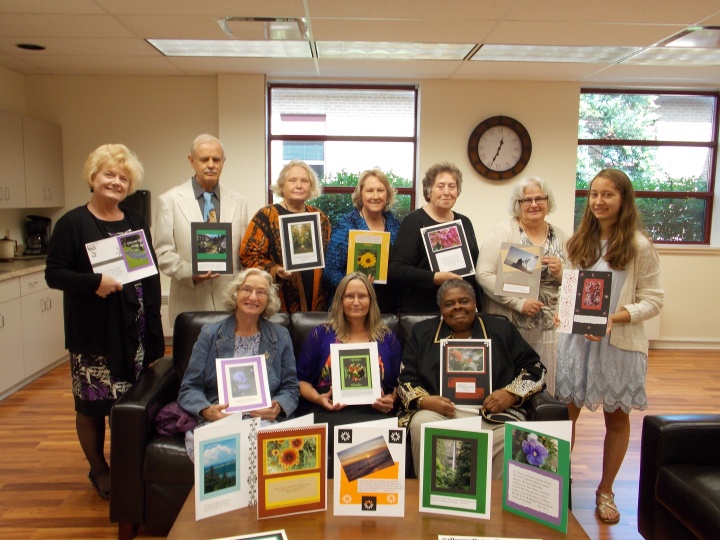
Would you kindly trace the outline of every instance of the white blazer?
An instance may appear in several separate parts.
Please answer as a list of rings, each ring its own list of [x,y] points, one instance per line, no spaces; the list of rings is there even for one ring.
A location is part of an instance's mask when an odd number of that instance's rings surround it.
[[[228,274],[197,284],[192,281],[191,246],[191,223],[204,221],[198,202],[195,198],[191,179],[186,182],[169,190],[160,196],[153,237],[155,250],[160,271],[171,278],[169,301],[169,316],[171,326],[177,314],[187,311],[224,311],[223,300],[226,289],[234,276]],[[232,239],[233,273],[240,271],[239,249],[248,224],[247,198],[220,182],[220,217],[222,222],[232,222]]]

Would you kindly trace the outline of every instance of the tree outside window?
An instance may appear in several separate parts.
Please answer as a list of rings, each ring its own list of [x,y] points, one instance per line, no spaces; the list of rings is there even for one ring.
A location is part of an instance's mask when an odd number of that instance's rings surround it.
[[[588,184],[597,172],[605,168],[616,168],[624,171],[632,180],[645,227],[653,240],[660,243],[709,244],[718,144],[717,107],[718,93],[682,93],[595,91],[586,90],[581,94],[576,185],[575,227],[579,224],[586,202]]]

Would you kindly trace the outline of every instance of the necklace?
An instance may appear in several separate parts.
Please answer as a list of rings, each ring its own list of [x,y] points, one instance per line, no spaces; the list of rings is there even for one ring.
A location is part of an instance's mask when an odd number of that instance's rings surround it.
[[[303,203],[303,210],[297,210],[299,211],[291,210],[290,210],[285,201],[284,199],[280,204],[283,207],[288,211],[294,213],[301,213],[306,211],[305,205]]]
[[[530,236],[527,232],[523,227],[522,223],[518,221],[520,230],[520,232],[525,234],[531,244],[537,247],[543,246],[547,240],[548,235],[549,231],[549,226],[547,222],[544,222],[545,226],[545,232],[543,236],[543,240],[539,244],[534,242]]]
[[[362,209],[361,208],[360,213],[361,215],[366,222],[367,226],[368,224],[368,229],[372,230],[370,226],[370,222],[364,214],[364,210]],[[386,222],[385,216],[381,214],[382,222],[382,228],[383,232],[385,230]]]

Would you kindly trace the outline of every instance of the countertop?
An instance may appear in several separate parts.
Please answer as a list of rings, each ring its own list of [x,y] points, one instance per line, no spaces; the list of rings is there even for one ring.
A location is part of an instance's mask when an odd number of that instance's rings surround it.
[[[42,259],[34,259],[28,260],[16,259],[12,262],[0,262],[0,281],[6,280],[37,272],[43,272],[46,266],[46,262],[44,258]]]

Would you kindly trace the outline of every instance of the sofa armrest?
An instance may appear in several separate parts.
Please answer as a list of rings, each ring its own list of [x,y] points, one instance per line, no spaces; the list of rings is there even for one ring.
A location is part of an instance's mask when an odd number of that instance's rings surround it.
[[[151,438],[156,432],[154,424],[156,415],[163,406],[177,398],[179,383],[170,357],[165,357],[156,361],[143,372],[136,383],[113,406],[110,419],[111,437],[110,459],[111,479],[110,518],[112,522],[142,523],[144,519],[144,496],[143,467],[146,446]]]
[[[717,453],[708,448],[710,441],[720,440],[720,414],[696,414],[694,415],[665,415],[657,416],[649,415],[644,418],[641,439],[640,470],[638,500],[638,529],[643,538],[655,538],[655,490],[658,473],[661,466],[671,464],[720,465],[720,458]]]
[[[550,421],[569,420],[567,406],[558,400],[545,390],[531,396],[527,403],[526,408],[528,415],[528,420],[535,421]]]

